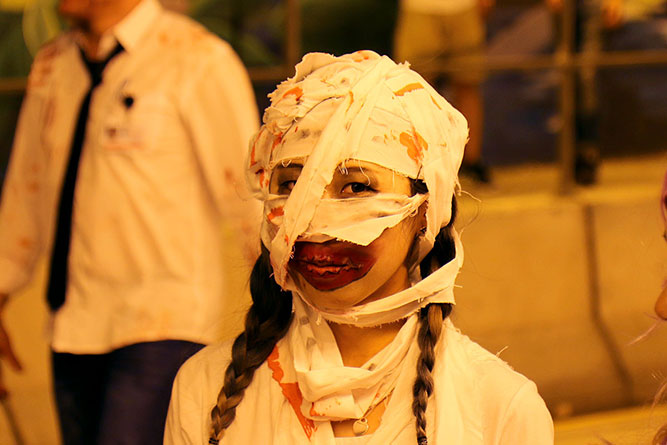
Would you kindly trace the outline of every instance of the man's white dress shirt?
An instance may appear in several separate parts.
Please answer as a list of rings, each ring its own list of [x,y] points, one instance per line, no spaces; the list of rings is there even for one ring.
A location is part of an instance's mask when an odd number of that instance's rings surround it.
[[[209,343],[216,340],[227,299],[240,297],[222,294],[229,272],[223,271],[222,221],[235,227],[238,239],[247,239],[246,244],[258,243],[259,205],[251,199],[242,199],[243,163],[249,139],[258,126],[258,114],[247,72],[230,46],[187,18],[163,10],[156,0],[144,0],[100,41],[100,58],[120,42],[124,50],[107,64],[101,85],[94,91],[76,185],[66,302],[52,319],[52,348],[61,353],[103,353],[132,343],[172,339]],[[13,293],[29,281],[40,253],[50,254],[59,197],[79,108],[90,82],[79,52],[76,34],[70,31],[44,47],[35,58],[17,129],[0,209],[0,293]]]

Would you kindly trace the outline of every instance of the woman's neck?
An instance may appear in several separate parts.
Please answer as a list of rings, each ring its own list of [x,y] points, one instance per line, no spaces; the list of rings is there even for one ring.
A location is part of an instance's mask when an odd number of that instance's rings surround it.
[[[405,319],[373,327],[360,327],[344,324],[329,323],[335,338],[345,366],[360,367],[391,342],[404,324]],[[402,266],[397,269],[390,279],[389,279],[372,294],[359,304],[363,304],[378,300],[406,289],[410,286],[407,266]]]
[[[331,329],[335,338],[345,366],[354,367],[360,367],[392,341],[405,322],[405,320],[400,320],[395,322],[374,327],[365,327],[363,328],[351,325],[329,323]]]

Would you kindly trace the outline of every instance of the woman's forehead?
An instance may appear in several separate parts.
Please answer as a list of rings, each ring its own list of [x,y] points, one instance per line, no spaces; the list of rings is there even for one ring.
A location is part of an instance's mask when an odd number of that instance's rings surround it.
[[[333,115],[343,103],[343,98],[331,98],[321,102],[313,107],[304,115],[292,121],[290,126],[282,131],[270,141],[269,166],[274,166],[292,159],[309,157],[322,150],[328,151],[326,157],[332,159],[331,153],[336,155],[338,163],[350,158],[362,160],[394,170],[408,176],[414,177],[419,173],[421,162],[428,145],[397,104],[391,102],[386,106],[379,105],[369,108],[365,124],[356,129],[352,129],[352,120],[341,127],[336,126],[328,127]]]

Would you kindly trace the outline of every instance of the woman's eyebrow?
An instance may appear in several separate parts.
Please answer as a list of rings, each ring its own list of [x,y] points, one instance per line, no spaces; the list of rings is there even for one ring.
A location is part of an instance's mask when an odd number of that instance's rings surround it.
[[[344,170],[345,174],[354,173],[360,173],[366,175],[375,175],[376,173],[373,167],[350,166],[346,166]]]
[[[342,175],[341,179],[351,175],[355,175],[359,174],[363,176],[367,185],[375,182],[377,176],[372,167],[371,168],[359,166],[352,166],[348,167],[346,166],[343,172],[339,170]]]
[[[354,173],[359,173],[365,176],[369,181],[374,180],[377,176],[377,171],[372,167],[351,166],[345,169],[348,175]]]

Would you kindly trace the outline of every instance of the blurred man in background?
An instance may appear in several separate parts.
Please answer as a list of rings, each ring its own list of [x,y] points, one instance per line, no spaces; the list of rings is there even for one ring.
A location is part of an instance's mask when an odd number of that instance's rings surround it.
[[[575,149],[574,178],[576,183],[587,186],[596,183],[600,156],[599,151],[599,110],[597,88],[597,68],[593,65],[588,65],[577,71],[575,87]],[[602,49],[603,29],[617,28],[621,23],[623,16],[623,0],[572,0],[574,4],[574,26],[573,51],[581,53],[585,58],[593,59]],[[565,0],[544,0],[550,9],[559,14],[563,12]],[[556,28],[559,34],[558,41],[562,38],[561,21],[558,17],[556,21]]]
[[[483,114],[483,100],[480,86],[485,76],[482,65],[485,47],[485,28],[484,19],[494,4],[494,0],[401,0],[395,36],[394,55],[397,61],[407,61],[432,84],[437,87],[440,82],[438,65],[444,62],[462,68],[448,75],[451,82],[454,103],[467,119],[469,127],[469,140],[466,147],[461,173],[484,183],[490,182],[490,172],[482,158]]]
[[[259,231],[245,222],[259,221],[259,210],[253,200],[241,200],[238,190],[247,143],[259,122],[250,82],[241,62],[229,46],[187,18],[163,10],[156,0],[59,0],[59,13],[71,24],[71,30],[43,47],[34,60],[19,121],[0,207],[0,308],[5,307],[8,297],[29,282],[41,252],[48,254],[48,298],[52,316],[50,328],[55,394],[64,444],[160,444],[172,380],[181,363],[205,344],[217,340],[225,307],[223,288],[229,277],[222,268],[222,222],[230,223],[246,246],[257,245],[252,235]],[[20,366],[4,328],[0,322],[0,355],[16,369]]]

